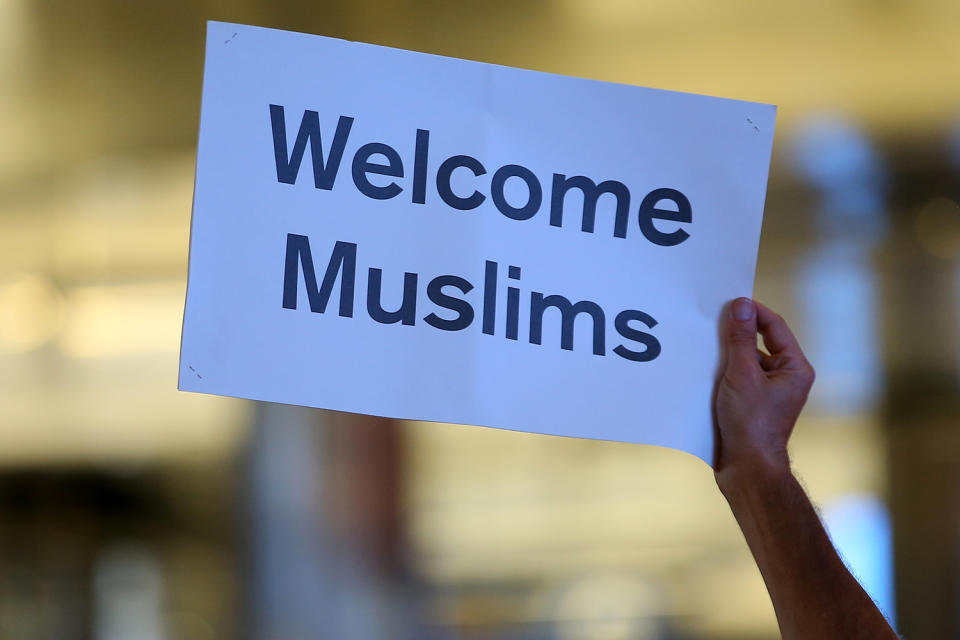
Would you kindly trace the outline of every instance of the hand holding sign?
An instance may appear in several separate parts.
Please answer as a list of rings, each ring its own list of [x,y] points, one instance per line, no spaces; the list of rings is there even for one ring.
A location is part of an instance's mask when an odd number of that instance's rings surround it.
[[[210,22],[206,64],[179,388],[402,418],[485,425],[572,436],[640,442],[680,448],[710,462],[713,446],[710,402],[719,353],[716,325],[725,301],[751,290],[775,113],[772,106],[582,80],[273,30]],[[316,69],[307,84],[298,69]]]
[[[715,469],[719,478],[738,465],[764,465],[789,471],[787,443],[813,383],[814,372],[791,331],[782,318],[763,305],[744,298],[731,302],[723,330],[726,351],[724,369],[718,384],[716,403],[718,427],[720,438]],[[757,332],[762,336],[767,353],[757,350]]]

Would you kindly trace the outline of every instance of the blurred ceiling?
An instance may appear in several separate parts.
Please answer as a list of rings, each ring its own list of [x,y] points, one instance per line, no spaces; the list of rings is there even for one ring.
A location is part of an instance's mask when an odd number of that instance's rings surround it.
[[[196,134],[205,19],[230,20],[360,40],[571,75],[780,104],[781,133],[814,110],[842,111],[869,128],[909,132],[941,130],[960,115],[960,83],[953,81],[960,64],[960,4],[952,0],[862,0],[839,3],[821,0],[796,3],[606,0],[536,0],[529,2],[452,3],[408,0],[366,0],[313,3],[278,0],[131,2],[119,0],[3,0],[0,4],[0,82],[5,99],[0,104],[0,136],[8,151],[0,160],[0,184],[55,177],[102,153],[140,153],[192,146]]]
[[[609,0],[545,0],[468,3],[404,0],[362,0],[310,3],[282,0],[125,1],[121,0],[0,0],[0,190],[0,400],[4,407],[0,430],[17,425],[16,437],[4,438],[0,461],[97,455],[124,459],[222,450],[238,439],[239,404],[174,392],[180,316],[185,279],[194,147],[198,123],[205,20],[216,19],[278,27],[572,75],[779,104],[779,139],[816,111],[843,112],[874,135],[941,137],[960,115],[960,37],[960,4],[954,0],[870,1],[784,3]],[[304,76],[322,82],[322,71],[304,67]],[[772,191],[783,173],[773,172]]]

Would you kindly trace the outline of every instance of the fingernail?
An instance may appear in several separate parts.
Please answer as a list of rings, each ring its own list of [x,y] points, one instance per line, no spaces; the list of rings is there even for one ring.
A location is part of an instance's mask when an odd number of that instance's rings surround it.
[[[740,321],[746,321],[752,319],[754,312],[754,305],[752,301],[746,298],[739,298],[734,300],[731,306],[731,313],[734,319]]]

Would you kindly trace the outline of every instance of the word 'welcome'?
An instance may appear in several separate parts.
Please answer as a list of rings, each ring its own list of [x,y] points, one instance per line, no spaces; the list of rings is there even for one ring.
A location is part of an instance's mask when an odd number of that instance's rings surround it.
[[[333,190],[354,121],[353,117],[340,115],[325,161],[318,111],[305,110],[291,149],[288,153],[288,137],[284,106],[270,104],[270,113],[278,182],[295,185],[308,143],[310,147],[315,188],[325,190]],[[569,191],[578,190],[582,196],[581,231],[594,234],[598,199],[606,193],[616,199],[613,237],[626,238],[630,216],[630,190],[618,180],[605,180],[599,183],[588,177],[553,173],[551,183],[549,222],[554,227],[563,227],[564,201]],[[519,164],[507,164],[494,171],[489,184],[489,195],[498,211],[510,219],[522,221],[532,219],[541,209],[544,197],[542,183],[531,170]],[[643,236],[653,244],[669,247],[683,243],[690,235],[683,227],[666,231],[656,226],[655,222],[692,223],[692,207],[687,197],[677,189],[662,187],[649,191],[643,198],[637,211],[637,223]],[[357,189],[370,199],[387,200],[399,196],[405,189],[395,181],[377,185],[370,180],[371,175],[399,178],[406,178],[404,163],[397,149],[381,142],[370,142],[359,146],[352,159],[352,178]],[[469,171],[477,178],[487,175],[487,169],[481,161],[471,155],[453,155],[440,162],[435,175],[436,190],[442,201],[452,208],[463,211],[477,209],[488,197],[478,189],[468,194],[456,194],[451,184],[453,173],[459,169]],[[411,201],[416,204],[426,204],[430,135],[430,130],[416,129],[414,144]],[[512,179],[521,180],[526,188],[526,202],[520,206],[510,203],[505,193],[507,182]],[[663,202],[672,203],[673,209],[661,208]]]

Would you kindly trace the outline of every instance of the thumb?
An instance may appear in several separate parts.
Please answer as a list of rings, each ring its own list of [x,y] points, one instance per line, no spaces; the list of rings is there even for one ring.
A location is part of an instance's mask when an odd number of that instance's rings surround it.
[[[757,359],[757,312],[754,302],[747,298],[736,298],[729,306],[725,330],[726,366],[727,373],[733,373],[745,371],[759,367]]]

